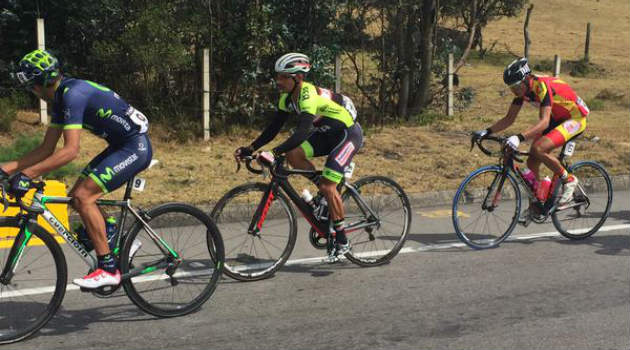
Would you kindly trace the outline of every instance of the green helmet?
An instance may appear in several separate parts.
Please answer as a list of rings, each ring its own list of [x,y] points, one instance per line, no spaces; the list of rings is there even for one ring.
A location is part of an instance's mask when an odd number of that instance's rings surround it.
[[[29,88],[36,84],[44,86],[49,86],[61,76],[59,66],[58,60],[48,52],[44,50],[37,49],[25,55],[19,62],[16,72],[12,73],[12,77],[18,81],[20,85]]]

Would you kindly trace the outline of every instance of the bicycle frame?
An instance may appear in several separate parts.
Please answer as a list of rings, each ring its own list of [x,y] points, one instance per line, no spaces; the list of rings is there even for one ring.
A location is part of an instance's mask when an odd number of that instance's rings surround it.
[[[68,244],[75,253],[93,270],[97,268],[97,260],[94,254],[88,252],[85,246],[75,238],[73,234],[47,209],[46,204],[70,204],[72,197],[43,196],[43,188],[36,191],[33,197],[33,201],[26,214],[21,213],[16,216],[20,219],[20,228],[8,257],[11,261],[5,265],[4,269],[0,275],[0,282],[5,284],[9,282],[18,265],[25,248],[31,238],[34,227],[37,223],[37,216],[41,215]],[[154,231],[143,218],[143,213],[136,210],[130,205],[132,181],[127,184],[124,200],[108,200],[100,199],[96,201],[97,205],[121,207],[121,221],[118,229],[114,254],[118,254],[123,237],[121,233],[128,212],[130,212],[144,228],[155,243],[166,257],[151,264],[147,264],[136,268],[123,275],[121,279],[128,279],[139,275],[148,273],[160,268],[167,268],[170,259],[179,259],[178,254],[160,237]],[[21,206],[16,203],[9,206]]]
[[[526,195],[531,199],[533,199],[532,203],[537,207],[543,215],[548,216],[558,208],[556,201],[559,194],[560,187],[558,184],[560,179],[555,173],[553,176],[550,191],[551,193],[544,202],[539,200],[531,188],[526,182],[520,170],[515,163],[515,157],[509,153],[503,153],[502,162],[500,166],[502,169],[502,173],[496,176],[491,185],[482,206],[485,209],[490,208],[487,204],[490,195],[497,185],[498,187],[492,201],[492,206],[496,206],[498,200],[505,180],[510,172],[519,183],[521,189],[525,189]],[[567,154],[565,151],[571,141],[562,146],[558,159],[564,168],[568,168],[569,165],[565,158]],[[530,155],[526,153],[518,153],[522,155]]]
[[[321,175],[321,171],[301,170],[295,169],[291,170],[285,169],[280,166],[276,171],[282,172],[281,175],[272,174],[272,179],[259,204],[248,229],[248,233],[256,236],[262,227],[272,201],[279,188],[285,193],[294,204],[317,233],[319,237],[327,237],[330,230],[330,224],[318,219],[315,214],[315,208],[312,207],[297,193],[288,180],[288,176],[293,175]],[[338,192],[345,187],[357,201],[358,206],[365,216],[370,218],[374,218],[374,221],[366,222],[349,223],[344,230],[348,233],[368,227],[374,226],[379,224],[377,216],[361,197],[357,190],[350,184],[344,180],[337,186]]]

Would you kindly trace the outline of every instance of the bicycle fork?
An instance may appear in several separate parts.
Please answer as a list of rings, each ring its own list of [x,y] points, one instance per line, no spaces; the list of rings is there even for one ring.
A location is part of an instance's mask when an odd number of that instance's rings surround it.
[[[265,220],[272,202],[274,199],[274,193],[277,186],[274,182],[272,182],[263,196],[258,206],[250,224],[248,228],[248,234],[258,237],[263,224]]]
[[[19,231],[16,236],[13,244],[9,253],[6,264],[0,276],[0,283],[4,285],[8,285],[11,281],[14,274],[19,264],[21,258],[23,254],[25,248],[33,235],[25,224]]]

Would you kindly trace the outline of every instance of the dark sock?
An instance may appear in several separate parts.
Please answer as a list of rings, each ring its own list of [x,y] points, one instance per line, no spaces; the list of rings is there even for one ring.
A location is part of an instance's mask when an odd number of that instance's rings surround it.
[[[335,220],[333,223],[333,228],[335,229],[336,235],[336,242],[340,244],[347,244],[347,239],[345,231],[345,224],[344,219],[338,219],[340,220]]]
[[[115,273],[117,269],[116,262],[114,256],[110,253],[102,256],[98,256],[98,268],[100,268],[110,273]]]

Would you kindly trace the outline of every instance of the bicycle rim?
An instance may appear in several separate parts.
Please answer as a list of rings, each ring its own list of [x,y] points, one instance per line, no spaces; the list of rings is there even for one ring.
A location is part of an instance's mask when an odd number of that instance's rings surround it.
[[[408,198],[400,186],[389,178],[378,176],[363,177],[353,185],[360,194],[360,199],[356,197],[347,189],[342,196],[344,204],[347,236],[351,244],[351,252],[345,255],[352,262],[362,266],[374,266],[383,264],[391,260],[400,250],[403,246],[408,233],[411,221],[411,210]],[[353,230],[351,226],[363,223],[375,223],[369,227]],[[361,199],[373,211],[374,216],[362,206]]]
[[[8,284],[0,283],[0,344],[12,343],[23,339],[38,331],[52,318],[62,302],[65,292],[67,280],[67,269],[64,255],[59,245],[52,236],[40,227],[36,227],[32,237],[23,252],[14,276]],[[8,262],[10,249],[14,241],[14,236],[18,233],[17,221],[9,219],[0,219],[0,272]]]
[[[180,260],[174,260],[162,251],[164,247],[152,239],[145,227],[139,224],[132,229],[126,239],[121,257],[121,269],[123,274],[135,268],[145,269],[143,274],[123,281],[123,286],[130,299],[145,312],[160,317],[169,317],[185,315],[197,309],[210,298],[215,289],[222,271],[223,257],[224,252],[221,236],[209,217],[197,208],[185,204],[171,203],[157,207],[147,213],[149,227],[179,256]],[[152,268],[156,262],[165,260],[169,263],[168,267]],[[130,259],[129,255],[133,246],[140,242],[141,246]]]
[[[573,195],[573,199],[568,203],[559,207],[552,215],[552,220],[557,230],[564,236],[571,239],[584,239],[596,233],[606,220],[609,214],[612,201],[613,191],[611,181],[608,174],[602,166],[594,162],[585,161],[579,162],[570,167],[570,172],[578,178],[578,185]]]
[[[214,208],[211,215],[223,235],[225,247],[225,274],[232,278],[243,281],[254,281],[270,277],[287,261],[294,247],[297,234],[297,225],[294,211],[285,196],[281,193],[277,193],[271,202],[266,217],[259,230],[256,234],[248,234],[248,229],[268,185],[257,183],[238,186],[221,198]]]
[[[502,169],[496,166],[487,166],[479,169],[469,175],[462,183],[457,191],[453,202],[452,217],[455,231],[459,238],[470,247],[477,249],[483,249],[495,247],[508,237],[517,224],[520,211],[521,198],[517,183],[509,173],[501,185]]]

